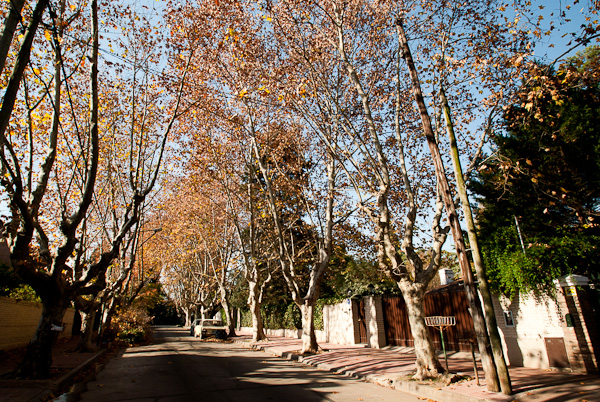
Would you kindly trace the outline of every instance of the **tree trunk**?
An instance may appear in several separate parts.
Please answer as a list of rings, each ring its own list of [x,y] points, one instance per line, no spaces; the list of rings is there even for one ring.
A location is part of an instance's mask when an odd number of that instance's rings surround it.
[[[300,307],[302,318],[302,349],[301,353],[318,353],[318,346],[315,333],[314,320],[314,309],[316,300],[307,299]]]
[[[190,313],[189,308],[182,308],[183,312],[184,310],[185,318],[185,327],[190,327],[192,323],[191,324]]]
[[[57,327],[63,327],[62,321],[68,305],[63,297],[54,298],[50,301],[43,301],[43,307],[40,321],[32,339],[29,344],[24,358],[17,370],[16,375],[18,378],[39,379],[46,379],[50,377],[50,370],[52,362],[52,349],[58,336]]]
[[[2,106],[0,109],[0,135],[3,141],[7,141],[4,137],[11,116],[14,108],[15,101],[19,91],[19,87],[22,80],[25,69],[29,63],[32,44],[39,25],[41,21],[46,8],[49,4],[49,0],[38,0],[33,13],[29,21],[29,25],[21,43],[8,83],[3,85],[4,94],[3,92]]]
[[[407,281],[402,281],[397,283],[401,290],[407,309],[411,332],[413,338],[416,357],[416,366],[417,370],[414,378],[420,380],[428,378],[436,378],[445,371],[438,359],[430,337],[429,331],[425,323],[425,314],[423,308],[424,302],[425,286]]]
[[[14,0],[10,2],[10,11],[6,17],[4,23],[4,28],[1,36],[0,37],[0,73],[2,73],[4,69],[5,63],[14,35],[17,25],[21,18],[21,11],[24,5],[24,0]]]
[[[229,304],[229,303],[226,298],[223,298],[221,303],[225,314],[225,317],[228,329],[228,336],[232,337],[236,336],[235,329],[235,324],[233,318],[233,311]]]
[[[249,306],[252,318],[252,332],[253,334],[252,341],[255,342],[268,339],[265,334],[262,317],[260,313],[260,295],[257,289],[257,283],[249,280],[249,293],[248,306]]]
[[[93,328],[95,320],[96,314],[95,308],[92,308],[90,312],[83,311],[79,311],[81,318],[81,333],[77,348],[77,351],[82,352],[86,352],[92,350],[92,344]]]
[[[109,341],[113,339],[107,339],[106,335],[107,331],[111,332],[111,328],[112,318],[113,318],[117,303],[116,298],[111,298],[106,304],[105,302],[104,309],[102,315],[101,327],[101,331],[99,335],[99,342],[105,341]]]

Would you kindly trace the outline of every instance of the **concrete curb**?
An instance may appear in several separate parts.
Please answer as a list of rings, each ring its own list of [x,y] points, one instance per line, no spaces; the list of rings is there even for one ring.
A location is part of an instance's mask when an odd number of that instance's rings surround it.
[[[66,374],[54,382],[53,382],[51,387],[52,391],[57,391],[64,387],[74,377],[81,371],[90,365],[105,353],[107,352],[107,349],[102,349],[92,356],[87,360],[75,368],[71,370]]]
[[[235,343],[241,344],[248,348],[258,351],[268,352],[278,357],[283,358],[287,360],[300,361],[301,355],[296,354],[291,352],[279,352],[275,350],[268,350],[272,348],[264,345],[253,345],[248,342],[244,341],[240,341],[234,340]]]
[[[50,383],[48,388],[42,391],[37,395],[33,398],[29,400],[32,402],[39,402],[46,401],[52,396],[59,396],[54,394],[59,391],[63,388],[81,371],[91,364],[105,353],[108,349],[102,349],[87,360],[76,367],[72,369],[67,373],[55,381]]]
[[[445,402],[493,402],[489,399],[456,393],[450,392],[427,385],[419,384],[415,382],[395,380],[383,376],[373,375],[363,375],[350,370],[336,368],[329,364],[325,363],[312,364],[311,362],[305,362],[302,356],[291,352],[283,353],[273,350],[269,350],[268,345],[254,345],[248,341],[232,339],[234,343],[239,344],[249,349],[271,353],[276,356],[308,365],[339,374],[345,375],[354,378],[381,386],[395,389],[415,395]],[[512,400],[516,399],[518,395],[513,395]]]

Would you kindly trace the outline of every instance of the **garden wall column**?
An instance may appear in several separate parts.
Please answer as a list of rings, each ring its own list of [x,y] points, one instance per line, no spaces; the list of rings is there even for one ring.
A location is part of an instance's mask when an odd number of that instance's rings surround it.
[[[365,314],[365,318],[367,330],[367,343],[370,348],[380,348],[386,345],[386,340],[383,314],[382,301],[380,296],[368,296],[364,298]]]
[[[596,290],[590,288],[588,277],[576,275],[568,275],[556,280],[558,297],[561,301],[563,313],[561,325],[562,324],[567,355],[572,370],[577,372],[594,373],[599,371],[599,362],[598,355],[600,351],[600,335],[597,312],[594,312],[593,303],[598,303]]]

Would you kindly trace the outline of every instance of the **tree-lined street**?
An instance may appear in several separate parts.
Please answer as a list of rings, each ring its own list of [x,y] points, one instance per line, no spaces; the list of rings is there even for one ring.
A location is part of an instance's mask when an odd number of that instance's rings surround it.
[[[251,327],[253,342],[265,339],[267,329],[298,329],[301,355],[318,354],[317,331],[325,329],[324,307],[372,296],[402,295],[407,319],[402,336],[384,341],[414,347],[413,380],[444,380],[453,376],[440,362],[427,318],[426,294],[451,279],[466,293],[473,325],[457,339],[475,339],[488,392],[513,393],[505,359],[507,340],[500,339],[495,313],[510,327],[526,320],[513,300],[494,313],[494,297],[509,299],[532,293],[549,301],[556,296],[556,280],[574,274],[591,283],[590,311],[600,315],[597,260],[600,256],[600,174],[600,153],[597,116],[600,112],[600,26],[598,2],[569,0],[550,7],[541,1],[317,0],[171,0],[123,2],[64,0],[3,1],[4,28],[0,37],[0,243],[7,257],[0,264],[0,295],[42,304],[41,317],[13,378],[50,379],[53,349],[69,308],[76,309],[72,334],[81,336],[77,351],[89,351],[114,341],[135,346],[148,340],[151,325],[171,323],[189,327],[193,319],[220,317],[231,338],[240,327]],[[197,393],[209,393],[213,400],[247,391],[251,400],[269,388],[277,399],[345,398],[327,378],[315,379],[293,366],[261,366],[262,362],[246,362],[221,344],[199,344],[162,330],[163,343],[128,350],[104,376],[113,376],[131,398],[197,399]],[[539,330],[535,347],[543,351],[546,334],[564,334],[565,346],[574,345],[567,329],[584,326],[561,310],[554,328]],[[540,43],[561,36],[556,61],[539,57]],[[600,348],[582,346],[581,338],[598,339],[591,330],[577,340],[572,356]],[[118,398],[119,387],[104,388],[99,378],[97,398]],[[536,367],[554,367],[550,353],[536,353]],[[522,342],[526,329],[516,329],[514,343]],[[348,343],[366,342],[356,330]],[[470,233],[463,237],[465,219]]]

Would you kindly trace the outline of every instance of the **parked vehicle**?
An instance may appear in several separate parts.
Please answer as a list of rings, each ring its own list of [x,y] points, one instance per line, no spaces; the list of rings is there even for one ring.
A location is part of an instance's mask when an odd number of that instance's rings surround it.
[[[227,327],[223,325],[223,321],[215,319],[198,319],[195,320],[191,330],[193,336],[202,339],[208,336],[214,336],[219,339],[226,339]]]

